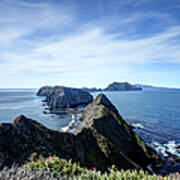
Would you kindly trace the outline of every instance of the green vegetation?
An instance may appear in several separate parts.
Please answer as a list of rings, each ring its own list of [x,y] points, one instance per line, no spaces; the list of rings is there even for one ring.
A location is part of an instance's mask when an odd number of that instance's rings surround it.
[[[69,161],[63,159],[59,159],[59,158],[55,156],[51,156],[46,159],[42,158],[44,157],[39,157],[36,161],[32,158],[30,162],[26,165],[26,169],[29,171],[38,171],[42,169],[44,169],[48,170],[53,173],[59,174],[62,177],[71,179],[75,179],[82,180],[80,179],[95,180],[160,180],[169,180],[174,178],[172,176],[168,176],[164,177],[155,175],[156,174],[150,175],[149,176],[148,172],[133,170],[129,170],[123,171],[125,170],[118,171],[113,165],[108,171],[108,172],[103,173],[99,171],[97,171],[95,167],[92,167],[92,169],[83,168],[77,163],[73,163]]]

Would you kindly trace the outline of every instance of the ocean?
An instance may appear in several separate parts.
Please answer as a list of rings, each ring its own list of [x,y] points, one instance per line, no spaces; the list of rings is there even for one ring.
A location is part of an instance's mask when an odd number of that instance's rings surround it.
[[[58,130],[62,127],[67,126],[72,119],[70,114],[65,114],[63,113],[59,115],[53,114],[44,114],[44,109],[45,111],[46,106],[43,106],[43,104],[42,100],[44,100],[44,97],[40,97],[36,96],[37,90],[39,89],[0,89],[0,123],[3,122],[12,122],[18,115],[22,114],[28,117],[38,121],[43,124],[49,128],[56,130]]]
[[[145,88],[141,91],[112,92],[103,92],[111,101],[116,107],[119,111],[121,116],[129,123],[136,127],[135,130],[137,134],[153,147],[161,154],[168,156],[167,151],[175,155],[180,158],[180,89],[149,88]],[[59,114],[45,114],[44,112],[46,107],[42,101],[45,98],[36,96],[37,89],[0,89],[0,123],[12,122],[20,113],[28,117],[38,121],[43,124],[49,128],[57,130],[67,126],[72,120],[72,114],[61,113]],[[95,97],[101,92],[96,92],[91,94]]]

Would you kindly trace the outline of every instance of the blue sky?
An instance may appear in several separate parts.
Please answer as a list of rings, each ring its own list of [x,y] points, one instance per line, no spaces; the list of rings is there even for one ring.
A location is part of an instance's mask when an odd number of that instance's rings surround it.
[[[91,0],[0,0],[0,74],[1,78],[0,83],[1,88],[20,87],[39,87],[43,85],[51,85],[60,84],[68,86],[80,87],[84,86],[93,87],[104,87],[108,84],[114,81],[128,81],[134,84],[138,83],[172,87],[180,87],[180,17],[180,1],[176,0]]]

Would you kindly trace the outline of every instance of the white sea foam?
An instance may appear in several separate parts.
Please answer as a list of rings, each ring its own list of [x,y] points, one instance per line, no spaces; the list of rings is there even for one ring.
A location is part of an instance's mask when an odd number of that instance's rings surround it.
[[[66,127],[62,127],[60,130],[64,132],[66,132],[69,128],[69,126],[64,126]]]
[[[170,141],[164,144],[161,144],[155,141],[156,142],[151,143],[151,145],[156,151],[164,156],[169,156],[169,154],[176,155],[174,156],[180,157],[180,153],[178,149],[179,144],[175,144],[177,143],[174,141]]]
[[[79,120],[81,116],[80,114],[72,114],[72,119],[68,125],[64,127],[63,126],[60,130],[64,132],[69,132],[73,133],[80,125],[81,122]]]
[[[132,126],[138,129],[141,129],[145,127],[141,124],[139,123],[133,123]]]

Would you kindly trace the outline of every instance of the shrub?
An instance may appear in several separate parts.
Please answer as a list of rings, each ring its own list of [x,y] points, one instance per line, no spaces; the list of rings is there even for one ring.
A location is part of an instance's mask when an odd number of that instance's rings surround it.
[[[127,171],[121,170],[120,171],[114,166],[110,167],[108,171],[108,172],[103,173],[99,171],[97,171],[95,167],[92,167],[92,169],[83,168],[77,163],[72,163],[72,160],[68,161],[63,159],[59,159],[59,158],[55,156],[51,156],[46,159],[45,160],[42,156],[35,160],[31,159],[31,161],[25,166],[28,171],[38,171],[42,169],[45,169],[53,173],[58,174],[62,177],[67,177],[70,179],[77,179],[82,180],[80,179],[95,180],[168,180],[173,179],[172,175],[164,177],[156,175],[157,174],[150,175],[142,170],[139,171],[135,170],[125,170]],[[174,177],[176,180],[175,175],[174,174]]]

